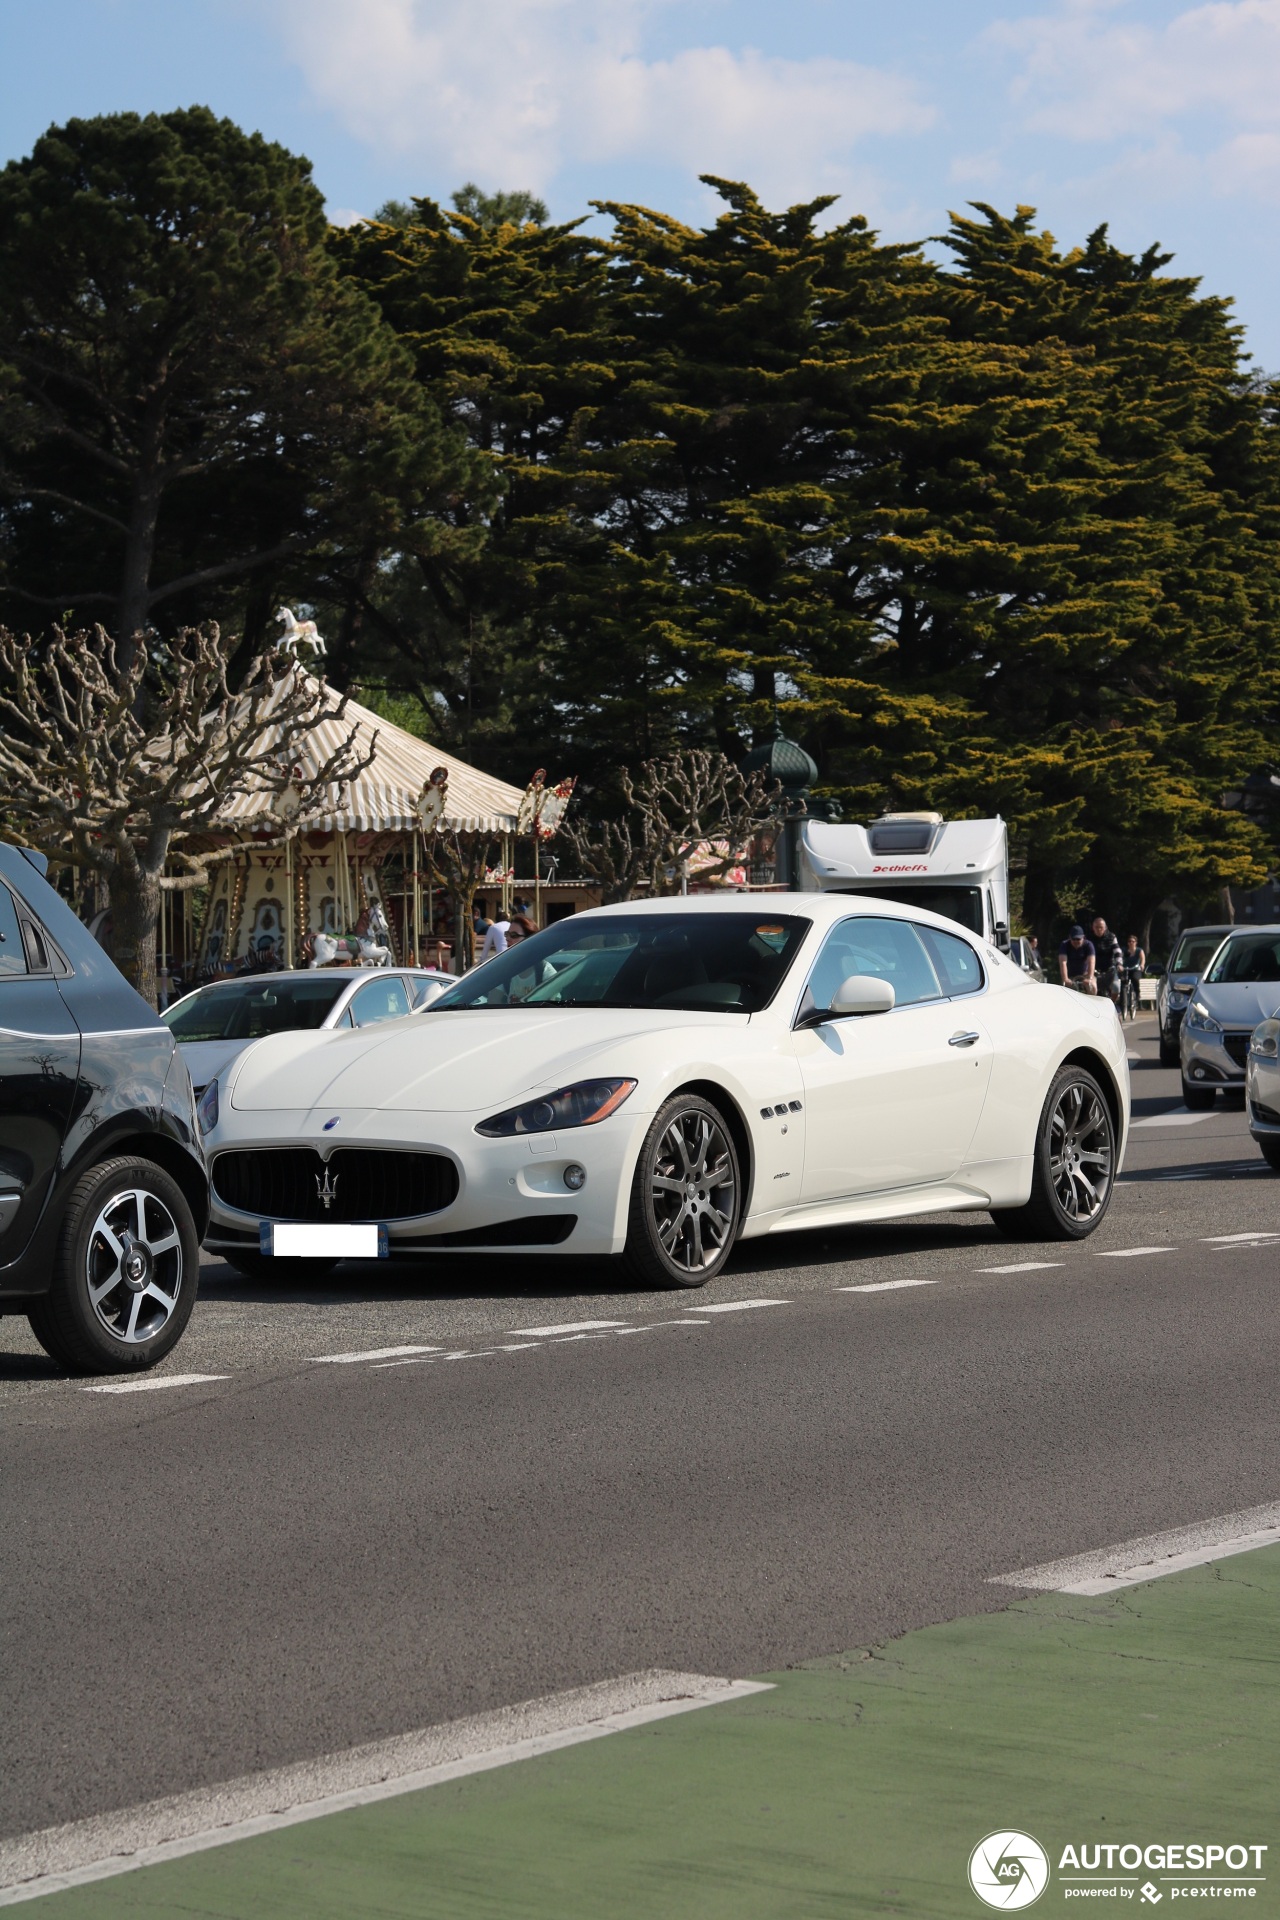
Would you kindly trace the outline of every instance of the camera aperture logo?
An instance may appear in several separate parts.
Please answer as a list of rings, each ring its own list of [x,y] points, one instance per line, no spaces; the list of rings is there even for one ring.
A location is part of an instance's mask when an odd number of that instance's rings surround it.
[[[1049,1878],[1049,1862],[1045,1851],[1033,1837],[1015,1830],[1000,1830],[990,1834],[978,1843],[970,1856],[968,1874],[973,1892],[988,1906],[1005,1911],[1018,1910],[1032,1905],[1044,1890]]]

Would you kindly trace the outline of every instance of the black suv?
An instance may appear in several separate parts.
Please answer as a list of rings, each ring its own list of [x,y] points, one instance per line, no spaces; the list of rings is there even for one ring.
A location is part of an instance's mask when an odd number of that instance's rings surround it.
[[[0,841],[0,1313],[25,1313],[41,1346],[57,1361],[76,1372],[128,1372],[148,1368],[173,1348],[191,1315],[198,1283],[199,1245],[207,1224],[207,1181],[189,1076],[171,1035],[44,878],[44,859]]]

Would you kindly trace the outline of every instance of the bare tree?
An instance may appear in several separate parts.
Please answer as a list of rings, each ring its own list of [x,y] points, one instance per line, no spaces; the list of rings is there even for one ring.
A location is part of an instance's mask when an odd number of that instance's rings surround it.
[[[8,832],[60,863],[104,879],[113,919],[116,962],[146,1000],[155,1005],[157,922],[162,889],[198,885],[206,876],[211,834],[226,830],[221,816],[231,793],[248,789],[288,794],[280,812],[282,833],[370,762],[356,747],[354,728],[325,754],[307,743],[320,719],[342,722],[345,699],[335,708],[324,684],[271,651],[257,655],[238,690],[231,691],[226,671],[237,642],[212,625],[185,629],[163,643],[152,635],[127,655],[102,627],[67,634],[58,629],[38,644],[0,627],[0,814]],[[169,862],[184,870],[166,878]]]
[[[618,774],[625,811],[618,817],[590,823],[578,819],[559,830],[581,875],[601,883],[605,904],[629,899],[642,892],[657,896],[679,893],[687,870],[686,863],[695,852],[700,853],[699,878],[715,878],[743,860],[753,839],[779,821],[780,788],[759,771],[746,775],[723,754],[699,748],[685,750],[641,763],[635,777],[625,765]]]

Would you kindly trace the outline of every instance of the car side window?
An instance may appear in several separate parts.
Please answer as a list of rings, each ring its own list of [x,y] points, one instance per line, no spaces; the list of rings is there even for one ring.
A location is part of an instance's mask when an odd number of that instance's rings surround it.
[[[956,997],[979,991],[985,983],[981,960],[969,943],[958,937],[932,928],[922,927],[918,930],[946,995]]]
[[[24,946],[23,932],[13,898],[6,886],[0,884],[0,978],[17,975],[26,975],[28,967]]]
[[[360,1027],[407,1015],[410,1009],[403,981],[398,976],[388,980],[375,982],[364,987],[352,998],[351,1011],[355,1026]]]
[[[856,974],[887,980],[894,988],[897,1008],[937,1000],[944,996],[932,963],[914,926],[904,921],[859,916],[842,922],[826,938],[810,976],[809,999],[814,1007],[828,1007],[843,980]]]

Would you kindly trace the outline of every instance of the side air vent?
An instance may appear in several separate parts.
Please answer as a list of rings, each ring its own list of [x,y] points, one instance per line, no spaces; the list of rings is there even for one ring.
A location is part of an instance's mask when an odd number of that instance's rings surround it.
[[[868,838],[871,849],[876,854],[928,854],[933,850],[945,824],[941,816],[935,813],[885,815],[868,828]]]

